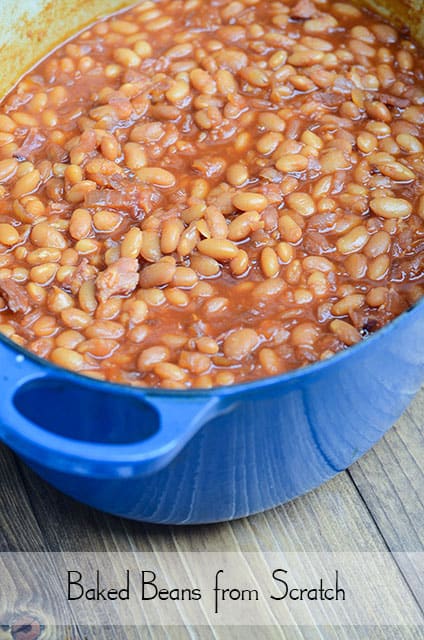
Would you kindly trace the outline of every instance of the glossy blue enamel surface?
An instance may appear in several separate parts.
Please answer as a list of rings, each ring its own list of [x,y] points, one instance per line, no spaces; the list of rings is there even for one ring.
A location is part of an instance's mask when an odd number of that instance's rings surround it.
[[[104,383],[66,372],[36,358],[5,340],[0,341],[0,437],[27,461],[41,476],[64,492],[99,509],[130,518],[161,523],[204,523],[240,517],[275,506],[317,486],[348,466],[374,444],[400,415],[424,381],[424,301],[368,340],[327,361],[292,373],[247,384],[201,392],[175,392],[138,389]]]

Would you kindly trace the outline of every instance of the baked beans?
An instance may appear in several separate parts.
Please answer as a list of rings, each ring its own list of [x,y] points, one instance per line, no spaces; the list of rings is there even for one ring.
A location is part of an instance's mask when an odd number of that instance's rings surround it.
[[[180,389],[227,385],[284,372],[328,357],[363,340],[416,302],[424,292],[424,56],[413,42],[380,19],[348,3],[319,0],[160,0],[148,1],[93,25],[58,49],[26,75],[0,106],[0,332],[57,365],[103,379],[135,385]]]

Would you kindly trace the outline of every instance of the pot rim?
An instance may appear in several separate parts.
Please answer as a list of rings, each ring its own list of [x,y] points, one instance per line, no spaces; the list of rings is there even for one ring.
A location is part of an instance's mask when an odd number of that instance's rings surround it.
[[[3,343],[18,354],[34,362],[43,369],[61,372],[59,377],[79,385],[88,386],[104,391],[110,388],[116,394],[122,389],[122,393],[163,397],[182,398],[211,397],[215,395],[228,396],[241,394],[287,383],[296,382],[320,373],[327,368],[337,365],[352,354],[357,353],[394,331],[403,323],[410,314],[419,314],[424,311],[424,297],[411,307],[380,329],[357,344],[350,346],[331,357],[278,375],[262,377],[251,381],[225,386],[217,386],[210,388],[188,389],[184,390],[174,389],[164,389],[153,387],[145,387],[98,379],[60,367],[47,359],[38,356],[0,333],[0,348]]]

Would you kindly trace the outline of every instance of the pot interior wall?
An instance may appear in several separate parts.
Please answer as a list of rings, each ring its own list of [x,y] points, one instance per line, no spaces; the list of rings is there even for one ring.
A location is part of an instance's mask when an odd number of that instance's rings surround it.
[[[131,5],[135,4],[135,0],[18,0],[0,0],[0,97],[10,90],[21,76],[50,51],[71,36],[99,18]]]
[[[388,20],[397,27],[407,27],[415,40],[422,45],[424,45],[424,0],[353,0],[357,5],[364,6],[372,10]]]

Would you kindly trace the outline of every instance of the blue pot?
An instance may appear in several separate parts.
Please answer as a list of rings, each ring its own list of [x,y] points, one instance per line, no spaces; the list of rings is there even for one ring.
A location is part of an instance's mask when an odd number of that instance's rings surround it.
[[[65,371],[37,358],[4,338],[0,342],[1,374],[0,437],[42,477],[65,493],[98,509],[128,518],[159,523],[207,523],[238,518],[278,505],[314,488],[351,464],[372,446],[399,417],[424,381],[424,300],[375,335],[330,359],[297,371],[247,384],[201,391],[171,391],[135,388],[102,382]]]

